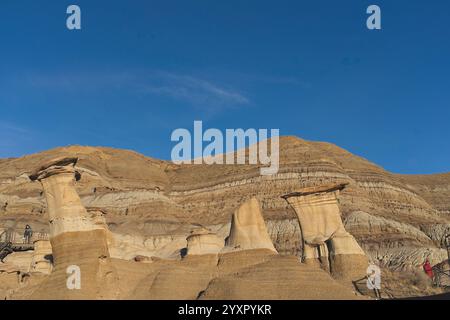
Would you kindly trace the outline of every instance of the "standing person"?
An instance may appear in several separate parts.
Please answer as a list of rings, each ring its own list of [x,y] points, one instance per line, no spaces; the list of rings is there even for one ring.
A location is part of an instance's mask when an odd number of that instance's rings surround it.
[[[33,232],[31,226],[27,224],[25,228],[24,235],[25,243],[29,244],[30,243]]]
[[[429,277],[432,279],[433,277],[433,270],[428,258],[427,258],[424,264],[423,263],[423,268],[425,272],[428,276]]]
[[[367,281],[367,285],[368,289],[372,289],[374,291],[375,297],[377,300],[381,299],[381,291],[380,293],[381,287],[381,271],[379,267],[371,263],[367,269],[367,273],[366,277]]]

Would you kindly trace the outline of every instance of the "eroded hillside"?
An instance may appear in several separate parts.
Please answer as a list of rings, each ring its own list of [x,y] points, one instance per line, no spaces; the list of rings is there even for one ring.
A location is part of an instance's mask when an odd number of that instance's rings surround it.
[[[417,269],[428,256],[435,264],[448,257],[443,247],[443,237],[450,232],[450,174],[428,175],[401,175],[389,173],[380,167],[329,143],[305,141],[294,137],[281,137],[280,142],[280,169],[277,175],[260,177],[258,165],[178,165],[150,158],[131,151],[107,148],[74,146],[56,149],[16,159],[4,159],[0,161],[0,223],[5,227],[23,227],[27,222],[37,230],[47,230],[46,204],[41,185],[37,182],[31,182],[28,176],[39,163],[60,156],[78,156],[77,170],[82,174],[76,186],[84,205],[89,208],[98,208],[105,212],[108,225],[121,249],[110,254],[120,258],[130,259],[138,255],[158,256],[165,257],[178,254],[179,249],[185,246],[186,236],[198,225],[205,226],[225,237],[229,231],[230,216],[237,207],[252,196],[256,196],[262,204],[264,217],[276,249],[281,253],[296,254],[301,251],[301,237],[297,220],[291,208],[281,196],[299,188],[327,183],[350,183],[341,195],[340,203],[346,228],[352,233],[369,256],[380,264],[393,270]]]

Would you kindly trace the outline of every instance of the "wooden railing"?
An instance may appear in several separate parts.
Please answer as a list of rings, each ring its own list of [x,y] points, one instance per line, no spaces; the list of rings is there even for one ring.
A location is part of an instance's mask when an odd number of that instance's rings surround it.
[[[450,287],[450,259],[449,261],[441,263],[433,267],[433,285],[439,287]]]
[[[32,236],[27,240],[24,235],[25,230],[24,228],[20,229],[16,228],[6,228],[4,229],[0,229],[0,242],[5,243],[11,242],[13,244],[31,244],[38,240],[49,240],[49,234],[41,231],[37,232],[33,231]]]

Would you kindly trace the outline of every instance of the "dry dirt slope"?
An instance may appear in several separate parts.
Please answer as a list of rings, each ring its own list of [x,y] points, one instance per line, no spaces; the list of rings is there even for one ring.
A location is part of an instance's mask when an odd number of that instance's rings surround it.
[[[447,257],[441,240],[450,230],[450,174],[408,176],[389,173],[380,167],[329,143],[307,141],[293,137],[281,137],[280,142],[280,169],[277,175],[266,177],[260,176],[258,166],[240,165],[175,165],[169,162],[152,159],[131,151],[103,148],[74,146],[55,149],[15,159],[0,159],[0,225],[22,227],[24,223],[32,223],[36,230],[47,228],[45,201],[40,184],[29,180],[28,175],[39,162],[62,155],[75,155],[80,159],[76,168],[83,174],[76,186],[86,207],[100,207],[106,212],[110,229],[123,241],[123,258],[130,258],[137,253],[153,250],[154,255],[169,255],[176,246],[166,250],[158,250],[175,239],[180,247],[191,229],[199,223],[227,236],[230,218],[233,211],[248,198],[255,196],[261,201],[269,231],[277,249],[282,253],[297,253],[301,250],[299,228],[292,211],[280,196],[300,187],[331,182],[349,182],[349,187],[342,193],[341,206],[347,229],[354,235],[367,253],[381,264],[394,270],[416,269],[428,255],[435,264]]]

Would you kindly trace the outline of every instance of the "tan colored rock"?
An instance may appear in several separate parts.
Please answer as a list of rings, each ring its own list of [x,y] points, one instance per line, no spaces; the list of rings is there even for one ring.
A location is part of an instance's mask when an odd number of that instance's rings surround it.
[[[332,278],[324,270],[300,263],[295,256],[281,256],[268,249],[255,249],[253,250],[242,250],[224,253],[217,255],[193,255],[179,261],[172,261],[162,260],[148,265],[152,268],[148,276],[142,280],[127,298],[132,299],[250,299],[355,299],[360,298],[350,289]]]
[[[15,252],[10,254],[4,259],[4,263],[0,263],[0,271],[11,272],[20,272],[25,273],[30,272],[30,263],[32,259],[34,252],[30,250],[29,251]]]
[[[307,299],[325,300],[330,299],[361,299],[352,290],[336,281],[325,271],[310,265],[300,263],[296,257],[270,254],[270,250],[268,255],[266,252],[264,261],[254,260],[255,265],[241,269],[237,272],[224,273],[211,281],[206,289],[200,295],[200,299],[252,300]],[[232,265],[241,259],[252,261],[252,254],[265,254],[260,250],[248,250],[223,254],[219,264],[219,268],[224,264]]]
[[[173,261],[163,260],[155,262],[151,264],[155,269],[144,279],[139,287],[136,291],[139,293],[131,297],[133,299],[170,300],[190,300],[197,299],[200,293],[206,288],[216,272],[217,261],[218,259],[216,255],[207,254],[205,255],[189,255],[180,261]]]
[[[114,240],[113,245],[109,247],[110,257],[127,260],[133,260],[135,256],[141,255],[144,256],[150,256],[171,259],[180,259],[180,250],[187,247],[186,234],[174,235],[175,236],[167,235],[145,237],[133,234],[124,234],[112,233]]]
[[[38,272],[46,274],[50,274],[52,269],[52,249],[50,241],[46,240],[39,240],[34,242],[34,249],[30,269],[31,272]]]
[[[192,232],[187,238],[187,255],[217,254],[223,249],[224,245],[224,239],[220,238],[214,233],[204,228],[200,228],[192,231]]]
[[[42,183],[47,203],[49,223],[50,223],[50,239],[66,232],[73,232],[97,230],[103,230],[103,226],[93,222],[76,191],[74,184],[74,178],[79,174],[74,168],[78,158],[59,158],[48,162],[43,165],[29,177],[33,180],[38,180]]]
[[[241,250],[258,249],[268,249],[277,252],[270,238],[261,212],[261,208],[259,202],[256,198],[251,198],[251,199],[242,204],[235,212],[232,217],[230,233],[226,241],[226,246],[230,248]]]
[[[341,217],[338,201],[339,192],[345,188],[346,184],[337,184],[333,185],[325,185],[318,187],[309,187],[283,196],[293,207],[298,217],[300,224],[304,246],[303,258],[305,262],[313,262],[317,259],[323,267],[330,270],[333,275],[338,278],[346,278],[356,280],[364,276],[368,265],[368,261],[364,252],[353,237],[345,229]]]
[[[341,213],[344,221],[355,212],[367,212],[369,219],[363,217],[345,227],[355,238],[360,246],[374,259],[379,257],[381,265],[398,270],[410,268],[419,263],[427,251],[431,251],[433,260],[443,257],[442,237],[447,233],[450,222],[450,173],[423,175],[402,175],[389,172],[367,160],[329,143],[308,141],[294,137],[280,137],[280,170],[276,175],[261,177],[258,165],[178,165],[144,156],[132,151],[101,147],[73,146],[58,148],[18,158],[0,159],[0,225],[14,226],[17,221],[30,222],[34,230],[48,230],[48,210],[41,183],[30,183],[27,174],[39,163],[61,157],[78,158],[76,169],[82,175],[75,187],[85,207],[98,207],[108,212],[106,218],[117,244],[109,249],[111,257],[132,260],[136,255],[159,256],[163,258],[179,256],[179,250],[186,247],[186,239],[191,229],[190,224],[202,224],[224,238],[229,234],[230,216],[242,200],[256,195],[261,203],[266,225],[275,247],[280,254],[302,254],[303,250],[299,225],[294,210],[280,195],[305,187],[333,183],[350,182],[349,186],[339,195]],[[414,281],[413,273],[406,273],[410,280]],[[152,265],[134,263],[139,266]]]
[[[50,239],[54,264],[54,268],[51,274],[33,294],[32,299],[87,299],[112,298],[118,296],[116,273],[110,261],[107,239],[107,231],[102,224],[95,223],[82,204],[74,186],[74,178],[78,176],[74,166],[77,160],[76,158],[59,158],[46,163],[29,177],[33,180],[39,180],[42,184],[47,202],[50,227]],[[67,286],[68,268],[73,266],[78,267],[80,271],[81,289],[72,289]]]
[[[152,257],[145,256],[141,255],[136,255],[138,256],[134,257],[134,261],[141,263],[152,263],[153,261]]]
[[[108,246],[111,250],[115,245],[115,239],[113,234],[109,229],[107,225],[105,215],[106,215],[106,211],[100,208],[94,207],[88,207],[90,208],[86,208],[88,215],[89,219],[94,226],[99,228],[105,230],[105,231],[107,238]]]

